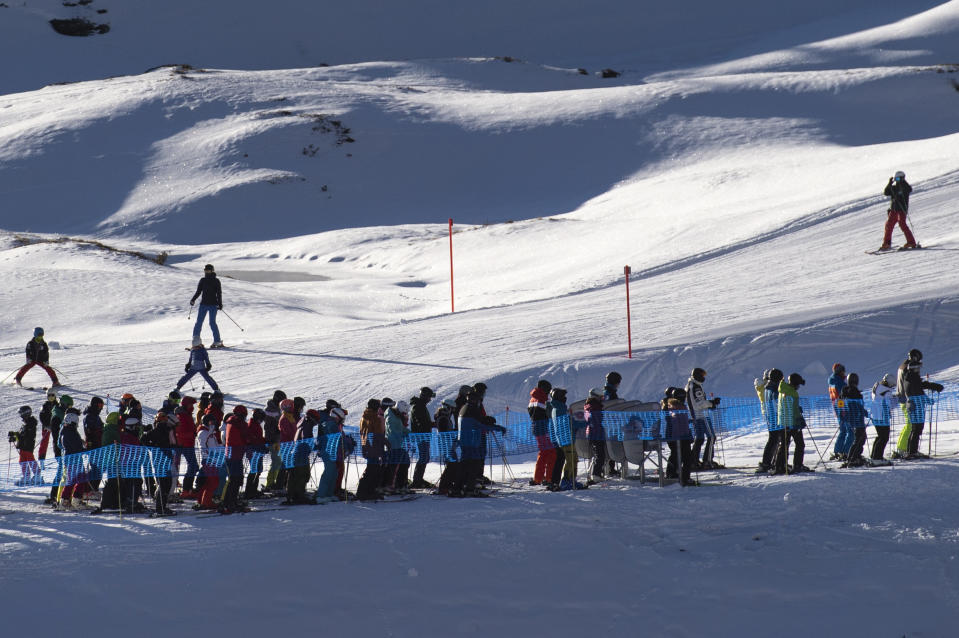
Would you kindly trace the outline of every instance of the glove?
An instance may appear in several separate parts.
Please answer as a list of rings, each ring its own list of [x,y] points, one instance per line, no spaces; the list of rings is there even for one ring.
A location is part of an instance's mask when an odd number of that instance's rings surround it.
[[[934,391],[938,393],[942,392],[944,388],[943,384],[935,383],[934,382],[929,384],[929,388]]]
[[[499,425],[495,425],[494,427],[499,433],[504,434],[504,436],[507,431],[505,427]]]
[[[716,408],[719,404],[721,399],[718,397],[710,400],[713,408]]]
[[[189,372],[190,370],[190,365],[188,362],[186,365],[185,363],[184,370],[185,372]]]
[[[195,300],[191,300],[190,303],[191,306],[194,306],[195,304]]]
[[[212,365],[208,365],[206,366],[206,370],[208,373],[211,369],[212,371]]]
[[[218,310],[223,310],[223,306],[224,305],[220,304],[217,306]]]

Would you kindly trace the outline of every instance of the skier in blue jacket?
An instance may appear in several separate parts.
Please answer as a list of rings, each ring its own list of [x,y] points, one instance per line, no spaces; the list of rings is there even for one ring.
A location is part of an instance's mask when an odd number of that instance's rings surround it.
[[[218,385],[209,374],[212,367],[208,354],[199,337],[194,337],[189,360],[185,366],[185,374],[177,383],[175,390],[178,391],[195,375],[199,373],[208,384],[214,392],[220,392]]]

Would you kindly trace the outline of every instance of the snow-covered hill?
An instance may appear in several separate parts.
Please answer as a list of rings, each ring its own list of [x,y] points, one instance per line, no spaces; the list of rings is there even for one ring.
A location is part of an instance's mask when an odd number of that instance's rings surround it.
[[[218,322],[232,350],[212,353],[215,377],[237,402],[261,406],[278,386],[314,404],[335,396],[357,417],[370,396],[406,397],[427,384],[448,397],[463,383],[488,382],[490,410],[523,408],[531,384],[545,376],[579,399],[612,368],[624,374],[623,395],[650,400],[700,366],[709,370],[708,390],[724,396],[749,396],[752,379],[771,365],[806,375],[805,394],[821,393],[828,366],[840,360],[871,384],[917,346],[926,353],[925,370],[943,381],[957,381],[959,237],[952,220],[958,198],[959,2],[701,2],[352,2],[347,4],[96,0],[87,4],[26,0],[0,7],[0,51],[19,62],[0,69],[0,371],[15,370],[34,326],[44,326],[70,393],[78,400],[133,391],[152,412],[179,377],[193,324],[188,302],[205,263],[213,263],[223,279],[226,315]],[[481,504],[425,501],[384,512],[333,506],[228,521],[52,520],[36,504],[40,491],[0,497],[0,565],[15,607],[33,612],[40,592],[61,600],[95,580],[142,592],[116,610],[117,626],[168,634],[164,620],[143,621],[159,590],[193,627],[216,632],[215,620],[194,612],[192,565],[205,565],[201,587],[223,592],[238,583],[282,582],[299,591],[333,578],[352,596],[372,580],[397,593],[327,613],[281,589],[217,600],[249,630],[278,623],[393,635],[633,632],[728,635],[768,632],[808,636],[812,620],[828,619],[824,634],[950,635],[947,613],[955,599],[955,516],[942,505],[957,465],[947,457],[924,466],[769,480],[749,475],[764,438],[754,434],[725,441],[727,461],[742,471],[703,478],[726,486],[693,494],[620,485],[571,496],[529,493]],[[887,206],[881,188],[897,169],[915,185],[910,223],[927,250],[876,256]],[[14,427],[19,404],[39,405],[39,396],[5,384],[0,387],[0,431]],[[58,35],[46,21],[74,16],[111,26],[108,32],[83,38]],[[633,359],[626,355],[624,265],[631,266]],[[450,313],[448,218],[454,219],[455,314]],[[940,452],[957,449],[956,424],[944,424]],[[108,619],[114,601],[99,598],[82,608]],[[81,610],[69,602],[52,624],[63,629]],[[141,568],[116,566],[110,547]],[[807,621],[778,624],[798,607]],[[514,471],[524,479],[531,465],[515,458]],[[882,582],[891,568],[907,586]],[[832,432],[812,432],[823,448]],[[421,628],[426,608],[436,629]]]

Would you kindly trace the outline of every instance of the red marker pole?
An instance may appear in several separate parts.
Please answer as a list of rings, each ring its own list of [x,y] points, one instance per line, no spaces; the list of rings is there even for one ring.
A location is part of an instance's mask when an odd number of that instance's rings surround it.
[[[632,359],[631,340],[631,325],[630,306],[629,283],[629,276],[631,273],[631,269],[628,265],[624,267],[624,272],[626,284],[626,294],[627,316],[628,349],[628,358]]]
[[[455,313],[454,296],[453,264],[453,219],[449,218],[448,222],[449,226],[450,261],[450,275],[451,297],[451,313]]]

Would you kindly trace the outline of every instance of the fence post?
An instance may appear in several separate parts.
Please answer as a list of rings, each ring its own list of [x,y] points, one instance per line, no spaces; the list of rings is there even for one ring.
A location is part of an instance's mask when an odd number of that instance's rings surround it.
[[[626,285],[627,329],[628,337],[628,358],[632,359],[631,340],[631,325],[630,304],[629,281],[629,276],[631,273],[631,268],[627,264],[624,268],[624,272]]]
[[[449,218],[448,222],[449,228],[449,240],[450,262],[450,276],[451,298],[451,313],[455,313],[454,296],[453,262],[453,219]]]

